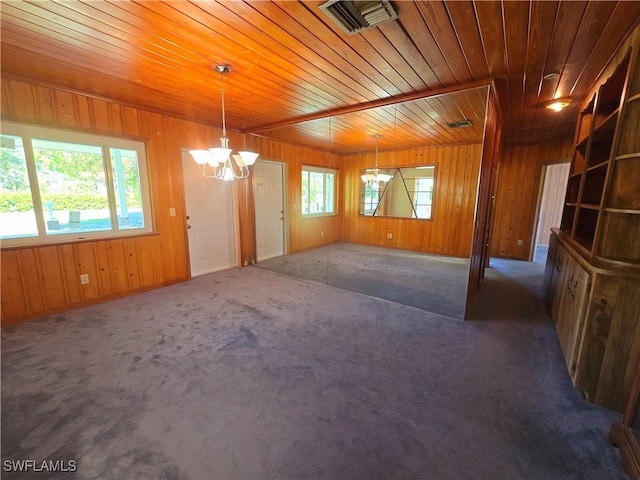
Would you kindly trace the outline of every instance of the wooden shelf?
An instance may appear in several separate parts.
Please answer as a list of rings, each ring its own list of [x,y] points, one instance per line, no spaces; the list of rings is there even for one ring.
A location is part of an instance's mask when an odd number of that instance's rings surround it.
[[[600,206],[596,204],[580,203],[582,204],[579,204],[581,209],[584,209],[598,211],[600,210]]]
[[[567,204],[563,210],[561,221],[561,229],[566,232],[570,235],[572,233],[576,210],[577,210],[575,204]]]
[[[610,76],[601,87],[598,94],[596,109],[595,129],[605,123],[610,116],[620,108],[624,91],[625,81],[627,77],[630,56],[628,54],[624,60],[620,63],[611,77]]]
[[[582,179],[582,174],[578,174],[576,175],[571,175],[569,179],[566,196],[566,203],[576,203],[579,197],[580,186]]]
[[[584,110],[580,112],[577,130],[576,131],[576,147],[582,143],[584,143],[585,148],[591,132],[591,128],[593,120],[594,114],[593,116],[595,101],[595,94],[587,106]]]
[[[607,212],[616,213],[620,213],[634,215],[640,215],[640,210],[634,209],[613,208],[608,207],[604,209]]]
[[[628,229],[633,239],[640,231],[636,223],[639,216],[628,213],[633,210],[640,210],[640,109],[640,95],[633,96],[633,101],[627,101],[627,87],[632,57],[629,48],[615,67],[610,67],[610,75],[602,80],[596,92],[591,95],[580,111],[575,138],[575,145],[567,188],[561,226],[589,256],[599,255],[605,258],[628,259],[632,264],[636,263],[635,248],[628,255],[613,246],[617,240],[605,239],[629,236],[624,230]],[[628,242],[622,239],[621,243],[628,250]]]
[[[608,234],[602,237],[596,253],[599,257],[632,264],[640,264],[640,221],[640,211],[634,211],[634,213],[628,213],[623,211],[609,210],[605,210],[603,220],[603,228]]]
[[[608,164],[603,164],[596,168],[590,169],[587,173],[585,178],[582,195],[582,203],[589,205],[595,205],[599,208],[602,200],[607,172]]]
[[[640,210],[640,155],[631,157],[617,158],[613,163],[609,192],[605,206],[609,208],[623,209]]]
[[[572,175],[577,175],[583,172],[586,161],[586,156],[587,144],[581,143],[576,148],[574,151],[573,161],[572,161],[570,173]]]
[[[625,105],[624,117],[622,119],[621,132],[622,132],[616,152],[617,156],[631,154],[638,154],[640,151],[640,134],[637,133],[640,131],[640,97],[634,100],[629,102]]]
[[[545,269],[545,291],[571,379],[588,401],[625,414],[624,421],[613,424],[610,435],[611,442],[620,448],[623,467],[635,480],[640,480],[640,360],[637,354],[640,350],[640,215],[640,27],[637,26],[625,45],[616,52],[611,63],[591,91],[578,119],[572,163],[560,229],[552,229],[549,252]],[[567,290],[566,285],[583,285],[588,276],[587,295],[573,295],[574,288]],[[553,268],[561,263],[562,269]]]

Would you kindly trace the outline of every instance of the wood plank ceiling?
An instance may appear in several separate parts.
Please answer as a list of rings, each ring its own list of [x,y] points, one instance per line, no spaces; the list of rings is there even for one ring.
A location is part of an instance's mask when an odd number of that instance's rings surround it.
[[[573,135],[578,103],[627,34],[640,19],[640,1],[392,1],[399,19],[349,37],[319,7],[323,1],[57,1],[0,1],[1,21],[2,75],[52,85],[219,126],[221,122],[221,76],[214,69],[216,64],[229,65],[230,73],[224,76],[227,128],[276,137],[342,153],[371,149],[373,134],[380,133],[395,146],[475,142],[481,138],[487,87],[475,88],[495,81],[504,121],[504,140],[508,143],[531,143]],[[574,104],[556,115],[542,105],[556,97],[572,97]],[[380,106],[359,113],[354,110],[440,92],[444,94],[394,106]],[[471,128],[447,129],[446,123],[467,119],[473,121]],[[558,73],[557,78],[543,79],[549,73]],[[315,117],[324,119],[300,122]]]

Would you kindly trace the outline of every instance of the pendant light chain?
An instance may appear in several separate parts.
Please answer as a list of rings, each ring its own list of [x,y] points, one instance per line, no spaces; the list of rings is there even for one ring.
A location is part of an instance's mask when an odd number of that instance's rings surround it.
[[[223,148],[228,148],[229,140],[226,133],[226,120],[225,103],[224,80],[224,74],[229,72],[228,67],[224,66],[218,66],[217,69],[221,75],[221,96],[222,118],[222,129],[221,146]]]
[[[207,178],[229,181],[239,179],[249,178],[249,169],[255,162],[258,156],[258,153],[247,151],[240,151],[236,154],[232,154],[232,150],[229,147],[229,139],[226,133],[226,116],[224,82],[224,75],[229,72],[229,67],[225,65],[216,65],[215,70],[221,74],[221,99],[222,121],[222,135],[220,138],[220,147],[212,147],[207,149],[189,150],[196,163],[201,166],[203,176]]]

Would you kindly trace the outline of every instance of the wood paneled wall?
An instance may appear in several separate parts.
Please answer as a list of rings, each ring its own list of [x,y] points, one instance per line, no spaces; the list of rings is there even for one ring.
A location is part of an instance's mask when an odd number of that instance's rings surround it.
[[[507,145],[503,147],[498,168],[498,175],[493,210],[493,222],[490,246],[491,256],[528,260],[534,239],[535,216],[536,216],[542,165],[571,160],[572,138],[557,141],[541,144],[517,145]],[[518,245],[518,240],[522,240],[522,245]]]
[[[341,200],[339,192],[336,207],[336,215],[325,217],[303,218],[301,212],[302,165],[332,168],[337,169],[337,183],[339,191],[341,173],[339,156],[321,151],[259,137],[247,136],[247,145],[255,151],[260,153],[260,159],[276,161],[284,163],[286,172],[285,212],[288,227],[287,236],[288,253],[295,253],[304,250],[335,242],[340,239],[340,213]],[[254,236],[255,246],[255,227],[248,233]],[[255,249],[251,255],[255,258]]]
[[[186,148],[202,148],[219,142],[221,129],[80,94],[13,79],[2,78],[1,114],[4,120],[133,138],[145,141],[154,214],[155,234],[112,240],[89,241],[23,248],[5,248],[0,252],[2,325],[186,280],[190,278],[182,167],[182,150]],[[287,198],[293,203],[300,198],[301,164],[336,167],[337,159],[328,154],[265,139],[243,136],[236,132],[228,132],[231,145],[255,148],[263,158],[286,162],[288,175]],[[299,201],[290,210],[288,243],[291,252],[333,242],[339,238],[338,217],[301,219]],[[253,200],[249,181],[241,181],[237,190],[239,196],[241,261],[255,259],[255,230],[253,220]],[[80,286],[79,275],[87,273],[91,283]],[[169,215],[171,208],[175,208],[176,216]],[[313,232],[325,232],[322,237]]]
[[[1,253],[2,309],[2,324],[115,297],[188,279],[189,269],[185,223],[181,146],[203,145],[217,140],[220,132],[212,128],[99,99],[11,79],[2,79],[2,119],[96,133],[137,138],[145,142],[154,215],[155,234],[120,239],[78,242],[26,248],[3,249]],[[90,284],[80,285],[79,274],[89,274]],[[170,208],[175,208],[176,216],[170,216]]]
[[[482,145],[478,144],[421,148],[392,152],[379,152],[378,163],[381,168],[423,165],[436,165],[435,195],[432,220],[417,220],[402,218],[376,218],[359,215],[359,194],[362,182],[360,178],[361,169],[371,168],[375,161],[375,154],[344,156],[341,160],[344,166],[343,181],[344,199],[342,221],[342,239],[351,242],[461,257],[468,257],[470,253]],[[391,239],[386,238],[388,233],[392,235]]]
[[[1,277],[2,323],[6,324],[185,280],[190,278],[182,169],[182,149],[204,147],[219,142],[220,129],[101,99],[13,79],[2,78],[2,119],[142,139],[146,145],[153,205],[155,233],[126,239],[90,241],[25,248],[4,248],[1,253]],[[372,218],[359,215],[360,170],[374,164],[374,154],[339,156],[264,138],[229,132],[231,144],[257,150],[263,159],[285,162],[287,175],[286,201],[288,220],[288,251],[292,253],[342,240],[353,242],[462,257],[470,256],[482,144],[421,148],[392,153],[379,152],[380,167],[436,164],[436,184],[433,221],[390,218]],[[553,144],[507,147],[502,155],[495,206],[495,221],[492,239],[492,255],[525,258],[529,250],[540,164],[568,158],[571,144],[570,140]],[[300,212],[301,177],[302,164],[338,169],[337,216],[303,219]],[[255,230],[253,222],[253,200],[249,181],[239,182],[241,260],[250,263],[255,257]],[[91,283],[79,285],[79,275],[89,273]],[[518,238],[525,239],[522,247],[515,245]],[[171,207],[175,209],[176,216],[169,215]]]

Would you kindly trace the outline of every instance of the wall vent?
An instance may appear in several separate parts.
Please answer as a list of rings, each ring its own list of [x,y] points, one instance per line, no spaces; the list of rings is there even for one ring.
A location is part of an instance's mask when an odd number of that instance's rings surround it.
[[[344,31],[349,35],[353,35],[398,18],[397,14],[388,0],[370,1],[346,0],[329,0],[319,7]]]

